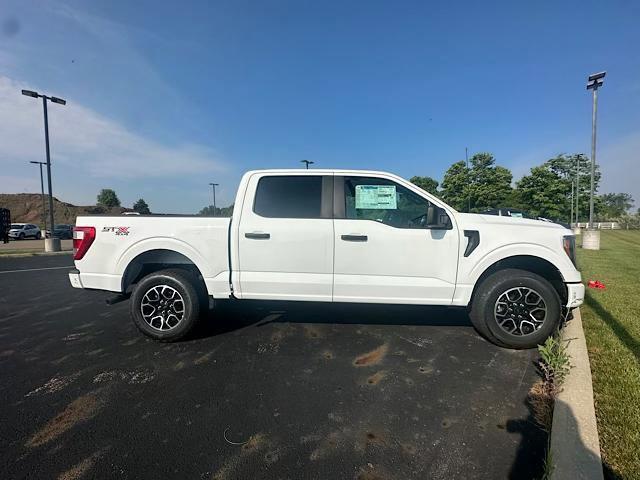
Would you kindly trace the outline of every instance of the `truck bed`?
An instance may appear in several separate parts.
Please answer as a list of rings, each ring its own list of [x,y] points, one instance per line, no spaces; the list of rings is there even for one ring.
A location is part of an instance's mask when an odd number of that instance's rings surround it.
[[[229,242],[228,235],[231,218],[188,216],[79,216],[76,221],[76,227],[95,227],[95,239],[82,259],[74,261],[80,273],[80,280],[82,288],[101,289],[117,292],[123,292],[123,283],[131,272],[126,272],[127,268],[136,257],[145,254],[145,260],[157,263],[193,263],[201,273],[210,294],[224,296],[229,294]]]

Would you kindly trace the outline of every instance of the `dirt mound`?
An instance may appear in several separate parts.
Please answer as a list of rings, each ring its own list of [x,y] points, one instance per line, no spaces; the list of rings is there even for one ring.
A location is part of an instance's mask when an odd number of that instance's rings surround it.
[[[41,194],[21,193],[19,194],[0,194],[0,208],[8,208],[11,212],[11,218],[12,222],[34,223],[42,228],[42,201]],[[130,211],[130,209],[119,207],[107,208],[99,206],[78,206],[63,202],[54,197],[54,216],[56,224],[75,224],[76,217],[81,215],[102,214],[106,214],[119,215],[123,212]],[[47,212],[48,210],[48,199],[45,198]]]

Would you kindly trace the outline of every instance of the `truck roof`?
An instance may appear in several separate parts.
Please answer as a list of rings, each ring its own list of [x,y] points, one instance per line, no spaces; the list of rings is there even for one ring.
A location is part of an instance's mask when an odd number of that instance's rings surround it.
[[[292,168],[290,169],[263,169],[247,171],[246,174],[269,173],[276,173],[300,175],[335,174],[353,174],[362,175],[366,174],[389,175],[398,176],[388,172],[383,171],[348,169],[316,169]]]

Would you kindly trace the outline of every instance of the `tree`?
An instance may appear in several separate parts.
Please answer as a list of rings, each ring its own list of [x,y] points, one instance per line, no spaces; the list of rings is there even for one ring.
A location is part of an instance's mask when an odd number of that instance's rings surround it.
[[[442,198],[453,207],[462,211],[482,212],[488,209],[507,206],[507,201],[511,199],[512,191],[511,183],[512,177],[510,170],[501,166],[496,166],[494,157],[489,153],[474,154],[470,161],[470,165],[468,169],[464,161],[455,162],[446,172],[442,183]]]
[[[603,220],[612,220],[623,216],[628,210],[632,208],[634,201],[631,195],[627,193],[608,193],[603,195],[599,196],[598,217]]]
[[[444,201],[454,208],[461,211],[468,211],[467,208],[470,193],[469,188],[469,172],[464,161],[460,161],[451,165],[445,173],[441,186],[441,195]]]
[[[627,229],[636,229],[640,228],[640,212],[634,214],[624,213],[623,215],[616,219],[622,228]]]
[[[571,184],[573,181],[575,189],[576,175],[576,170],[578,166],[578,210],[579,220],[587,221],[589,214],[590,184],[591,172],[591,164],[589,158],[583,154],[574,154],[570,155],[560,154],[553,158],[547,161],[550,169],[560,177],[568,181],[567,198],[571,199]],[[594,173],[594,195],[598,190],[601,177],[599,167],[596,163]],[[567,202],[569,214],[571,209],[571,204]],[[574,189],[574,213],[575,211],[575,196],[576,194]],[[594,211],[595,207],[596,198],[594,199]]]
[[[133,210],[141,214],[149,214],[151,213],[148,205],[145,201],[144,199],[140,198],[133,206]]]
[[[432,178],[427,176],[423,177],[415,176],[410,179],[410,182],[428,192],[434,195],[438,195],[438,190],[439,182]]]
[[[211,216],[226,217],[230,217],[233,213],[234,206],[233,204],[224,208],[216,207],[214,211],[213,205],[206,206],[199,211],[198,216]]]
[[[106,207],[120,207],[120,201],[117,196],[114,190],[110,189],[102,189],[97,197],[97,204]]]
[[[517,205],[531,215],[553,219],[569,220],[570,204],[570,193],[571,185],[570,181],[560,176],[549,162],[545,164],[531,168],[530,174],[523,177],[516,183],[516,193]]]

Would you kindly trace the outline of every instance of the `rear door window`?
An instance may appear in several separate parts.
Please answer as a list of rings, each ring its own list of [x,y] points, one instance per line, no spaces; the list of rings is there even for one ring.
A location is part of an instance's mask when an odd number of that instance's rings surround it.
[[[254,202],[254,213],[264,217],[277,218],[322,218],[322,192],[323,176],[266,176],[259,179]]]

